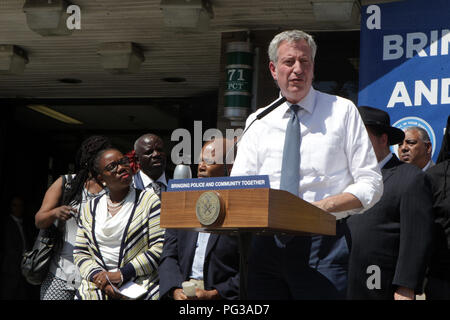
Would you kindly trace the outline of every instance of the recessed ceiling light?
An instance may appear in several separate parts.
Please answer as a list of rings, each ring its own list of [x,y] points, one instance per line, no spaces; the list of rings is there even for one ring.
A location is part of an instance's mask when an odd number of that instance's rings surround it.
[[[77,84],[82,83],[82,80],[74,78],[61,78],[63,79],[58,79],[59,82],[69,84]]]
[[[167,82],[174,83],[178,83],[185,82],[186,80],[186,78],[180,77],[165,77],[167,78],[163,78],[160,80]]]

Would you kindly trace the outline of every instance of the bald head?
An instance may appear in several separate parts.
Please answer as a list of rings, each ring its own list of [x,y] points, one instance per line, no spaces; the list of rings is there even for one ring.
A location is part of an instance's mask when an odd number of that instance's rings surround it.
[[[135,141],[134,145],[134,149],[136,152],[137,153],[139,148],[142,153],[142,149],[144,145],[148,144],[152,141],[154,141],[161,140],[162,142],[161,138],[158,136],[154,134],[149,133],[141,136]]]
[[[202,149],[201,156],[199,163],[198,170],[198,177],[216,177],[225,176],[224,163],[227,163],[228,172],[230,172],[234,161],[234,155],[229,155],[227,159],[225,159],[228,152],[233,146],[233,142],[234,141],[222,138],[219,138],[212,140],[205,143]]]
[[[140,165],[142,171],[153,180],[156,180],[164,173],[166,165],[167,158],[164,149],[164,144],[161,138],[154,134],[144,134],[135,141],[134,147],[138,161]]]

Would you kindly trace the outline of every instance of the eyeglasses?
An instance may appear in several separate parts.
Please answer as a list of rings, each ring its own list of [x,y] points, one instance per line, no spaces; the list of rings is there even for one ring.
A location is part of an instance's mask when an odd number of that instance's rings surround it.
[[[126,166],[130,166],[130,160],[128,157],[124,157],[116,161],[110,163],[104,167],[104,171],[108,171],[112,173],[114,173],[117,171],[118,165]]]

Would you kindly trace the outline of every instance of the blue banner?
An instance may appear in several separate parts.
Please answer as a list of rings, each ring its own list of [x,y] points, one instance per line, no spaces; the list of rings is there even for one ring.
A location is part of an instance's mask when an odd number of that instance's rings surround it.
[[[168,181],[168,192],[183,191],[215,190],[231,189],[270,188],[270,183],[268,175],[258,175],[256,176],[245,176],[223,177],[192,179],[173,179]]]
[[[409,0],[382,4],[363,6],[361,10],[361,34],[359,89],[358,106],[366,105],[382,109],[389,113],[392,125],[401,129],[411,126],[418,126],[424,128],[429,134],[433,149],[433,158],[435,162],[441,146],[447,119],[450,114],[450,58],[449,54],[450,44],[450,9],[448,0]],[[396,146],[393,151],[397,151]]]

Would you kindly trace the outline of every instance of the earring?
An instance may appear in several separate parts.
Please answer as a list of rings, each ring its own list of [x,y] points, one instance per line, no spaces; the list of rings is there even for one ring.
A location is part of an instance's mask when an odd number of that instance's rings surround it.
[[[102,184],[105,188],[106,186],[106,182],[103,182]]]

